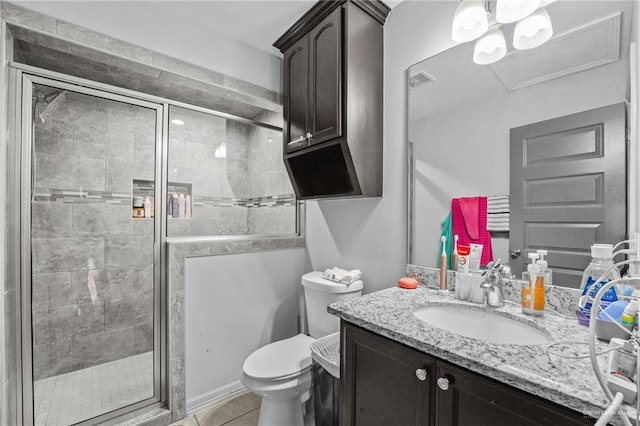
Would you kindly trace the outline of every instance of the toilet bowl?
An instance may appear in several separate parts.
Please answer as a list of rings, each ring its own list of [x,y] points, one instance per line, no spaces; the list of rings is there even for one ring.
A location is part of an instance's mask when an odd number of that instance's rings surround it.
[[[311,272],[303,276],[301,282],[304,288],[310,335],[301,334],[269,344],[256,350],[244,362],[241,382],[246,388],[262,397],[258,426],[300,426],[304,425],[303,405],[309,399],[312,386],[311,357],[311,345],[316,339],[337,331],[339,327],[339,319],[326,311],[328,304],[347,298],[360,296],[363,286],[362,281],[357,281],[348,286],[323,279],[320,272]]]
[[[304,334],[299,334],[293,337],[266,345],[253,353],[245,360],[241,382],[246,388],[262,397],[259,421],[260,426],[300,425],[304,423],[303,419],[302,404],[309,399],[312,379],[310,346],[314,339]]]

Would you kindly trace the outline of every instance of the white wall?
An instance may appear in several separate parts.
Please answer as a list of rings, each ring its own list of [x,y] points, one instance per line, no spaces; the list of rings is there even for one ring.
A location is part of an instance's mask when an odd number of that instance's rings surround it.
[[[285,250],[229,255],[191,258],[187,259],[185,268],[186,296],[185,308],[186,334],[186,346],[185,361],[187,410],[191,412],[197,408],[238,389],[243,363],[247,356],[260,347],[268,343],[295,335],[298,331],[297,317],[300,311],[300,297],[302,290],[300,279],[304,272],[305,252],[303,248]]]
[[[456,7],[456,1],[416,1],[406,0],[393,9],[385,25],[384,114],[384,197],[376,199],[353,199],[307,202],[307,238],[308,260],[311,269],[322,270],[336,265],[347,268],[358,268],[363,271],[364,289],[366,293],[393,286],[404,272],[406,262],[407,170],[407,107],[406,78],[408,66],[454,45],[450,38],[450,19]]]
[[[104,0],[82,1],[27,1],[15,0],[18,5],[110,36],[211,70],[279,92],[281,88],[281,60],[275,56],[226,36],[178,14],[167,14],[162,8],[162,2],[146,1],[112,1]]]
[[[416,178],[415,197],[417,216],[415,222],[415,234],[425,238],[416,238],[415,257],[417,264],[435,266],[439,247],[440,223],[450,211],[451,198],[464,196],[509,194],[510,129],[515,127],[626,101],[628,65],[625,59],[611,64],[528,87],[512,92],[504,91],[480,104],[465,105],[454,111],[410,122],[410,138],[413,142],[416,161]],[[494,258],[508,259],[508,238],[493,238]]]

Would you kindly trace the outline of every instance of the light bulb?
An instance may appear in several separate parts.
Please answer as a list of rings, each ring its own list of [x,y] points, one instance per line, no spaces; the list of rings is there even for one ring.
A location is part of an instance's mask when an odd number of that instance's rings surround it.
[[[473,40],[479,37],[487,31],[488,27],[488,17],[482,0],[462,0],[458,5],[454,16],[452,28],[452,39],[457,42],[461,43]]]
[[[516,23],[514,30],[513,44],[516,49],[524,50],[533,48],[539,46],[549,40],[553,34],[552,24],[548,13],[544,8],[540,8],[524,19]]]
[[[522,19],[528,16],[536,10],[540,6],[541,0],[497,0],[496,11],[496,20],[501,23],[511,23]]]
[[[505,38],[500,28],[496,28],[489,31],[475,42],[473,57],[474,64],[484,65],[496,62],[505,56],[507,50]]]

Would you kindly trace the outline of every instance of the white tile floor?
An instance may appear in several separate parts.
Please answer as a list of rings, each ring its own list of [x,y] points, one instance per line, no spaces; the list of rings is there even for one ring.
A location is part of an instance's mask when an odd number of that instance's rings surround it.
[[[67,426],[119,408],[153,396],[153,362],[152,351],[142,354],[63,374],[36,381],[34,387],[35,426]]]

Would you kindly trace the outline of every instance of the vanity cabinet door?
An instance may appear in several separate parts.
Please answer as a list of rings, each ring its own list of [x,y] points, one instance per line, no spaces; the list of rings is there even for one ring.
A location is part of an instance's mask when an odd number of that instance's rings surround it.
[[[386,425],[431,425],[433,374],[435,370],[435,361],[430,357],[420,352],[343,322],[341,335],[342,346],[339,415],[340,425],[359,425],[363,426]]]
[[[546,425],[568,426],[573,425],[593,425],[594,419],[586,417],[579,413],[482,376],[450,365],[444,362],[438,361],[436,377],[432,380],[436,383],[435,392],[435,425],[440,426],[456,425],[461,426],[474,426],[517,425],[521,426]]]

